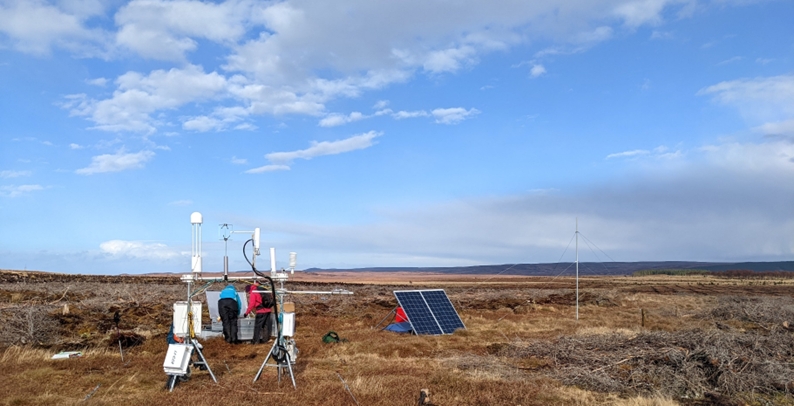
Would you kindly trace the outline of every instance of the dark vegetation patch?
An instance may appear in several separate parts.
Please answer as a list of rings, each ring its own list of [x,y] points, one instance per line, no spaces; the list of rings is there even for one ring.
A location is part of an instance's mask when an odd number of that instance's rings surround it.
[[[487,348],[490,353],[511,359],[519,366],[531,364],[534,368],[566,384],[601,392],[616,392],[627,396],[660,394],[678,399],[717,399],[753,393],[790,396],[794,390],[794,336],[790,324],[794,319],[794,301],[790,298],[742,298],[722,297],[716,307],[699,316],[714,321],[717,328],[712,330],[693,329],[670,332],[662,331],[646,331],[633,336],[617,334],[579,336],[563,336],[551,341],[539,340],[524,344],[492,344]],[[730,322],[740,322],[743,328],[734,328]]]

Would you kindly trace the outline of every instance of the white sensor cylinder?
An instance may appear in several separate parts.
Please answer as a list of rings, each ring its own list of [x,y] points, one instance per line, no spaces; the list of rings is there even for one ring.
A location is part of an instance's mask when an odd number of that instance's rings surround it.
[[[275,252],[275,248],[271,247],[270,250],[270,251],[271,273],[274,274],[276,273],[276,263]]]
[[[202,273],[201,243],[202,241],[201,230],[203,219],[202,215],[198,212],[191,213],[192,235],[192,252],[191,271],[194,273]]]
[[[289,255],[289,265],[291,273],[294,274],[294,270],[296,266],[297,258],[297,253],[295,252],[290,252]]]
[[[259,255],[260,247],[260,228],[255,228],[253,236],[254,251],[255,255]]]

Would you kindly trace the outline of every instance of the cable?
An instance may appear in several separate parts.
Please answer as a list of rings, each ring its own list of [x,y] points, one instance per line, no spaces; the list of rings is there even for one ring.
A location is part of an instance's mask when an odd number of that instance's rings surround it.
[[[245,249],[248,243],[253,241],[253,239],[248,239],[243,246],[243,253],[244,257],[251,267],[251,268],[255,275],[264,278],[269,282],[274,304],[274,312],[273,316],[275,320],[277,333],[277,343],[272,353],[273,357],[277,362],[282,363],[285,358],[286,349],[282,344],[283,338],[281,330],[281,327],[278,316],[278,301],[275,289],[275,285],[271,277],[268,276],[257,270],[253,262],[247,258]]]

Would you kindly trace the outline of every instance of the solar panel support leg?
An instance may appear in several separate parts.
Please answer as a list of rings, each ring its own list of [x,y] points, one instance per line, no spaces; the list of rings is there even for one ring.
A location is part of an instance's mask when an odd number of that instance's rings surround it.
[[[374,329],[378,327],[393,314],[395,314],[397,308],[395,307],[378,323],[373,327],[371,328]]]

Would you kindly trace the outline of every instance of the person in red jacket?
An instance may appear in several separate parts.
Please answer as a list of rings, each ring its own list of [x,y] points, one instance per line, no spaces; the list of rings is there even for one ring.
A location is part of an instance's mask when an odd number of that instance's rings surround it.
[[[274,302],[272,294],[260,285],[256,284],[247,286],[246,290],[249,294],[248,307],[245,312],[246,318],[251,312],[255,312],[256,317],[255,320],[252,344],[265,343],[270,340],[273,323],[272,309]],[[264,337],[262,337],[262,331],[264,327]]]

